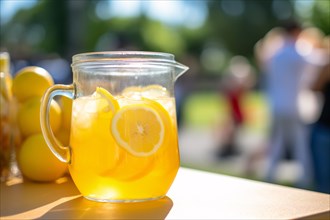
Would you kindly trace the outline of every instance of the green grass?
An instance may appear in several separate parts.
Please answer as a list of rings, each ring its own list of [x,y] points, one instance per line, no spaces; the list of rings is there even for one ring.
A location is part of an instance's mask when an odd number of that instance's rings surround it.
[[[202,92],[196,93],[191,95],[187,100],[184,107],[184,117],[185,123],[189,126],[196,126],[200,127],[212,125],[215,121],[223,120],[228,115],[228,111],[226,103],[223,97],[215,93],[209,92]]]
[[[216,124],[221,124],[230,117],[229,112],[228,105],[223,95],[215,92],[197,92],[191,95],[187,100],[184,107],[184,118],[185,124],[189,126],[200,127],[206,127],[213,126]],[[267,103],[265,98],[263,94],[259,92],[250,92],[243,97],[242,105],[244,113],[246,120],[246,125],[248,129],[258,131],[263,131],[267,128],[269,121]]]

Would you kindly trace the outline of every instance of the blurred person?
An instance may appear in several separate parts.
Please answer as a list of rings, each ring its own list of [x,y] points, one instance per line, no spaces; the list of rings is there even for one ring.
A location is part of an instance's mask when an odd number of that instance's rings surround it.
[[[279,162],[285,156],[286,150],[286,146],[292,146],[292,158],[297,161],[302,171],[299,176],[296,185],[301,188],[309,188],[312,180],[311,157],[307,142],[307,127],[300,118],[298,106],[298,97],[300,90],[301,82],[304,71],[309,65],[308,61],[296,50],[296,44],[298,37],[302,30],[299,24],[294,21],[288,21],[283,26],[283,45],[271,56],[263,63],[266,76],[266,86],[271,116],[271,133],[267,158],[266,181],[271,182],[275,182],[275,176]]]
[[[260,70],[264,70],[265,66],[266,60],[269,60],[274,54],[278,52],[279,49],[281,49],[284,43],[284,30],[280,27],[276,27],[272,29],[265,35],[265,37],[258,41],[255,46],[254,48],[254,52],[256,57],[257,65],[262,69]]]
[[[315,81],[311,87],[312,90],[321,93],[323,97],[323,103],[321,113],[318,119],[315,123],[312,128],[311,135],[311,147],[313,163],[314,173],[314,189],[317,191],[330,194],[330,62],[328,59],[328,63],[323,67]],[[329,59],[330,51],[330,37],[325,38],[326,44],[327,56]]]
[[[230,61],[228,71],[221,83],[221,94],[224,94],[229,107],[230,115],[230,120],[226,123],[223,136],[223,139],[217,148],[217,155],[219,158],[223,158],[235,155],[239,153],[238,146],[236,146],[237,139],[238,133],[241,128],[245,122],[244,110],[243,109],[242,102],[245,95],[248,91],[254,84],[254,73],[251,66],[246,58],[241,56],[234,56]]]
[[[323,42],[325,37],[321,30],[315,27],[308,27],[303,30],[299,36],[299,39],[297,40],[297,44],[296,48],[299,53],[306,57],[306,58],[311,64],[305,72],[302,81],[302,85],[303,89],[311,89],[311,84],[315,81],[315,77],[319,75],[317,74],[321,68],[328,62],[329,58],[324,47]]]
[[[324,35],[321,30],[315,27],[306,27],[301,33],[297,41],[296,46],[297,51],[301,54],[307,59],[310,64],[305,70],[301,82],[301,88],[298,99],[299,113],[305,123],[309,125],[313,123],[317,120],[320,113],[321,107],[319,104],[320,100],[320,96],[318,94],[311,90],[312,84],[315,80],[315,77],[317,77],[320,70],[329,60],[329,56],[323,46]]]

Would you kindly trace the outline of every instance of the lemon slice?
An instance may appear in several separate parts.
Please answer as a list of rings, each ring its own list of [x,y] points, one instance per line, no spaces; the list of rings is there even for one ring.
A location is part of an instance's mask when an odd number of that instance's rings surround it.
[[[95,97],[100,97],[106,100],[107,101],[107,105],[103,107],[103,111],[105,112],[110,111],[114,113],[115,112],[119,109],[119,105],[117,101],[114,96],[105,89],[101,87],[97,87],[96,90],[96,92],[92,95]]]
[[[143,157],[152,155],[161,147],[164,141],[165,133],[165,126],[169,123],[166,115],[163,114],[167,114],[166,110],[159,107],[150,103],[149,101],[146,101],[142,103],[128,105],[123,107],[119,110],[117,112],[113,118],[111,125],[111,129],[113,137],[119,145],[125,149],[130,153],[135,156]]]
[[[117,164],[113,167],[110,169],[103,171],[105,172],[100,173],[101,176],[106,177],[110,177],[120,181],[131,181],[139,179],[145,176],[150,173],[152,169],[154,169],[155,158],[151,157],[137,157],[132,155],[123,149],[121,147],[121,150],[126,152],[121,152],[120,157]]]

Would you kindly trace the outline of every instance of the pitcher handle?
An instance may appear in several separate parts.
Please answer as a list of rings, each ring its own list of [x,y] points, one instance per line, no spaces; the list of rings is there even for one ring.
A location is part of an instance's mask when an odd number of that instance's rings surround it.
[[[45,93],[42,98],[40,109],[40,118],[41,130],[45,140],[48,146],[54,155],[61,161],[67,163],[71,163],[71,150],[70,146],[63,146],[55,137],[50,125],[49,115],[50,113],[50,106],[51,102],[55,96],[60,95],[73,99],[75,95],[75,88],[73,84],[67,85],[56,84],[50,87]]]

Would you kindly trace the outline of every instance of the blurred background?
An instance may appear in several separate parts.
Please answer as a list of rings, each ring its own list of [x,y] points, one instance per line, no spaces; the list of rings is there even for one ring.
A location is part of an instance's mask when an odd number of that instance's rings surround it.
[[[276,28],[284,21],[291,19],[299,20],[305,31],[305,37],[301,44],[301,51],[308,55],[314,51],[316,41],[321,42],[324,37],[330,34],[330,2],[326,0],[221,0],[214,1],[202,0],[187,1],[181,0],[165,1],[121,0],[0,0],[1,18],[1,51],[9,51],[11,58],[11,71],[12,75],[25,66],[34,65],[43,67],[51,73],[56,83],[68,84],[72,82],[72,75],[70,65],[72,56],[77,53],[94,51],[135,50],[158,51],[173,53],[178,61],[190,67],[189,71],[176,81],[176,92],[181,160],[182,166],[246,178],[264,181],[270,131],[270,117],[268,100],[265,94],[265,77],[256,54],[263,39],[273,39],[269,50],[274,51],[280,44],[280,37],[276,38]],[[308,90],[307,86],[302,92],[300,104],[301,116],[308,129],[319,117],[322,102],[317,94]],[[276,173],[275,183],[293,186],[301,169],[289,151],[283,157]]]

